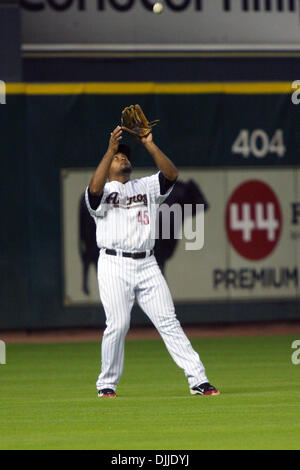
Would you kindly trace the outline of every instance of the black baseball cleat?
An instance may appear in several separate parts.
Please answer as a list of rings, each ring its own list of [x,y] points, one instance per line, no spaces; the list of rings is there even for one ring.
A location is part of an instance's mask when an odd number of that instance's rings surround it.
[[[218,390],[208,382],[204,383],[203,383],[190,389],[191,394],[194,395],[198,395],[196,394],[203,395],[218,395],[220,394],[219,390]]]
[[[117,396],[114,390],[110,389],[103,389],[98,391],[98,397],[101,398],[113,398]]]

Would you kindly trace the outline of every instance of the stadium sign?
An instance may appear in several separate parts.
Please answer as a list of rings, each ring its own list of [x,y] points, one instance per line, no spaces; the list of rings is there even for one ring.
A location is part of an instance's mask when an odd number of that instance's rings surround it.
[[[23,44],[25,50],[35,49],[108,50],[156,50],[198,50],[210,48],[225,49],[269,49],[296,49],[300,47],[300,26],[299,22],[300,4],[293,0],[162,0],[165,7],[162,15],[154,15],[152,11],[154,0],[79,0],[22,0]]]
[[[187,249],[185,237],[173,237],[165,243],[161,240],[157,241],[155,254],[159,264],[163,268],[174,298],[178,302],[189,302],[262,299],[269,300],[275,298],[296,299],[300,286],[300,266],[298,256],[300,233],[300,202],[297,198],[296,188],[300,181],[300,171],[289,168],[224,169],[181,168],[180,178],[172,193],[171,202],[183,200],[188,197],[191,205],[199,204],[199,194],[203,194],[208,203],[208,208],[205,212],[205,235],[203,248],[198,250]],[[64,305],[95,305],[99,300],[99,295],[95,268],[98,260],[94,221],[90,216],[84,203],[84,190],[92,175],[91,169],[64,169],[62,180],[63,259],[64,297]],[[139,178],[151,174],[152,168],[135,168],[133,177]],[[193,214],[187,218],[194,225],[196,216]],[[182,278],[189,280],[182,288]],[[172,233],[178,233],[172,228]]]

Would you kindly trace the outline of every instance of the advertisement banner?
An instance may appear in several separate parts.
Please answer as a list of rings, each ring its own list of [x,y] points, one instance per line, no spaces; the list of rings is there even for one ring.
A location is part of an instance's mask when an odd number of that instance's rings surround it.
[[[175,301],[180,302],[202,302],[214,300],[295,299],[299,294],[299,277],[300,201],[299,197],[300,171],[291,169],[259,169],[237,170],[187,168],[180,170],[180,177],[173,191],[172,203],[199,204],[203,195],[208,204],[204,219],[204,245],[201,250],[187,250],[187,240],[182,229],[182,238],[176,239],[164,240],[165,248],[157,251],[157,261],[163,270]],[[96,267],[98,252],[95,242],[95,224],[86,209],[82,194],[92,175],[92,170],[67,169],[62,172],[63,216],[63,260],[65,284],[64,300],[67,305],[91,304],[99,302],[99,294],[96,276]],[[141,177],[153,173],[153,169],[142,168],[135,171],[133,177]],[[165,259],[160,259],[162,251]],[[156,245],[162,242],[158,240]]]
[[[299,1],[293,0],[162,0],[163,10],[160,14],[153,14],[153,0],[21,0],[22,11],[23,37],[22,42],[26,50],[60,49],[81,50],[182,50],[186,49],[197,50],[208,48],[227,49],[246,48],[279,48],[296,49],[300,47]]]

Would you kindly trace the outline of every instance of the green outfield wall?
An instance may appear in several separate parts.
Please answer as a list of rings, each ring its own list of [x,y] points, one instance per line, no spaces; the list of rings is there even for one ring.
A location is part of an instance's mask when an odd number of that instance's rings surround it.
[[[154,132],[155,141],[181,170],[180,178],[194,181],[208,200],[209,208],[205,215],[206,243],[196,262],[179,245],[166,273],[180,319],[185,324],[194,323],[300,319],[300,103],[300,92],[288,82],[234,83],[158,83],[8,84],[6,91],[6,105],[0,105],[0,138],[2,214],[1,247],[1,282],[0,329],[31,329],[74,326],[104,326],[105,318],[95,292],[85,297],[76,295],[76,281],[68,274],[78,261],[74,237],[80,244],[78,228],[78,201],[71,198],[79,198],[88,182],[91,173],[106,150],[110,131],[120,122],[121,109],[130,104],[139,103],[151,119],[161,119]],[[133,149],[133,164],[142,175],[156,170],[146,150],[126,136]],[[243,204],[255,204],[259,210],[249,216],[255,227],[251,241],[247,241]],[[135,306],[132,317],[132,324],[148,324],[146,317]],[[247,183],[257,199],[247,200]],[[256,242],[260,258],[255,260],[253,246]],[[176,281],[174,273],[187,285],[187,289]],[[96,276],[91,267],[89,282]],[[240,207],[238,214],[234,219],[234,207]],[[72,244],[73,252],[68,251]]]

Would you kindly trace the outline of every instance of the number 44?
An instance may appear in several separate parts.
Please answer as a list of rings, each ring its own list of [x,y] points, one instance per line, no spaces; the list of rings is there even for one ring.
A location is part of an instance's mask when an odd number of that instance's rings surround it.
[[[284,144],[283,133],[281,129],[276,130],[274,136],[270,139],[265,131],[260,129],[255,130],[251,132],[248,130],[242,129],[239,134],[232,146],[232,152],[236,154],[242,154],[246,159],[251,154],[258,158],[263,158],[269,153],[274,153],[278,155],[278,157],[283,157],[286,151],[286,148]]]

